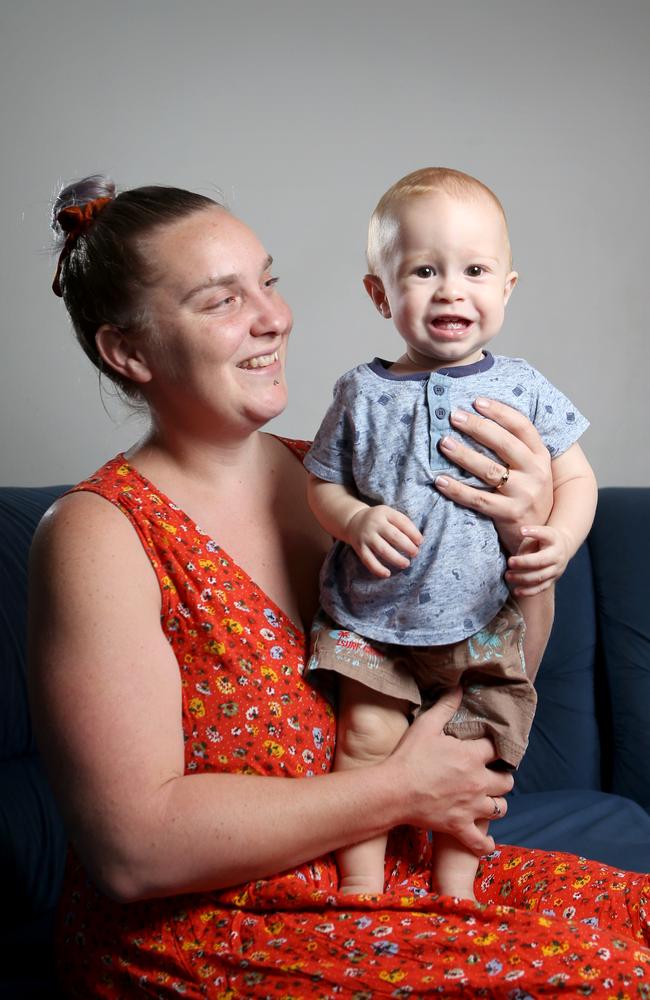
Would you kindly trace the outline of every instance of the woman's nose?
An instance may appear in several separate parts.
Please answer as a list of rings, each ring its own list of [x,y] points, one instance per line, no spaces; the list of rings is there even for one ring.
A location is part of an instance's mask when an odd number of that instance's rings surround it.
[[[271,333],[275,334],[287,332],[291,326],[292,318],[290,308],[278,294],[272,297],[262,296],[257,300],[256,305],[251,321],[250,333],[257,336]]]

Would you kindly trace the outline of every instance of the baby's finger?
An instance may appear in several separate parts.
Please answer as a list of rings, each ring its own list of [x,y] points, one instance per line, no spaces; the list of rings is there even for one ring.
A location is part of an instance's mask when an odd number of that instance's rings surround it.
[[[559,548],[551,546],[535,552],[528,553],[524,555],[517,555],[509,557],[508,562],[508,569],[515,572],[527,572],[544,569],[559,562],[560,556]]]
[[[555,541],[557,537],[557,529],[551,527],[547,525],[527,525],[521,527],[521,533],[524,538],[531,538],[543,543],[551,543]]]
[[[519,555],[523,555],[532,552],[538,552],[538,542],[534,539],[530,537],[524,537],[519,544],[516,554]]]
[[[410,541],[417,549],[423,540],[422,534],[408,516],[399,511],[393,509],[389,517],[390,523]]]
[[[363,565],[374,575],[380,578],[387,578],[391,576],[390,570],[378,560],[370,549],[364,545],[357,553]]]
[[[509,579],[515,579],[525,584],[534,583],[541,583],[558,575],[562,568],[562,562],[558,559],[553,559],[542,565],[531,568],[529,567],[513,569],[508,568],[505,575]]]
[[[404,532],[390,523],[386,523],[378,533],[378,536],[396,550],[411,558],[415,557],[418,553],[419,549],[419,545],[414,541]]]
[[[410,559],[403,553],[384,538],[379,535],[367,544],[375,557],[383,563],[387,563],[391,566],[403,569],[407,568],[410,564]]]
[[[555,582],[555,578],[550,580],[537,586],[511,586],[509,580],[508,582],[512,593],[517,597],[532,597],[552,588]]]
[[[516,588],[519,593],[522,588],[538,588],[548,584],[559,577],[559,570],[557,566],[553,566],[541,572],[526,574],[513,574],[508,572],[504,575],[507,583],[510,588]]]

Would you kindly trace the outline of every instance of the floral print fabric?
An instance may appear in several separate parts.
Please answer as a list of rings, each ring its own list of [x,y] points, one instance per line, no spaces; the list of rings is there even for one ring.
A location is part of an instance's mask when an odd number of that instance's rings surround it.
[[[70,853],[59,917],[58,946],[61,979],[69,996],[78,1000],[153,998],[307,1000],[440,997],[528,998],[589,996],[625,1000],[650,997],[650,963],[647,876],[625,874],[591,862],[557,854],[501,848],[482,860],[476,883],[477,904],[436,895],[430,888],[428,837],[422,832],[403,827],[390,834],[386,862],[387,892],[377,897],[351,897],[338,894],[336,865],[330,855],[264,880],[223,890],[119,905],[91,884],[74,853]],[[336,724],[329,703],[303,679],[305,638],[232,559],[164,495],[119,456],[77,488],[98,493],[122,510],[138,533],[159,582],[162,597],[161,626],[176,655],[182,688],[186,772],[231,772],[278,775],[303,781],[330,771]],[[301,459],[305,443],[284,441]]]

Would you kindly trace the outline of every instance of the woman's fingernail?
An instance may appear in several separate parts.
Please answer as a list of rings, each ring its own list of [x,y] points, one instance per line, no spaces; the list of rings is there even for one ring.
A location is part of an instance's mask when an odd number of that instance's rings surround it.
[[[490,404],[490,400],[483,397],[477,397],[475,401],[476,405],[483,408],[489,408]]]
[[[454,450],[456,447],[456,442],[450,437],[445,437],[441,439],[441,446],[450,451]]]
[[[454,411],[451,417],[452,421],[456,423],[463,423],[467,422],[468,418],[467,414],[461,411]]]
[[[443,476],[438,476],[435,480],[436,486],[440,486],[444,488],[448,486],[449,482],[447,478]]]

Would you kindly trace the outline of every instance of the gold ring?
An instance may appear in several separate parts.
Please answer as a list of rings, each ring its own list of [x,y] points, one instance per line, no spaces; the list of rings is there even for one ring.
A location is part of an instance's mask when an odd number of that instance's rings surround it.
[[[501,477],[500,481],[495,485],[494,489],[497,491],[501,490],[507,483],[509,479],[510,471],[509,466],[506,465],[505,470]]]

